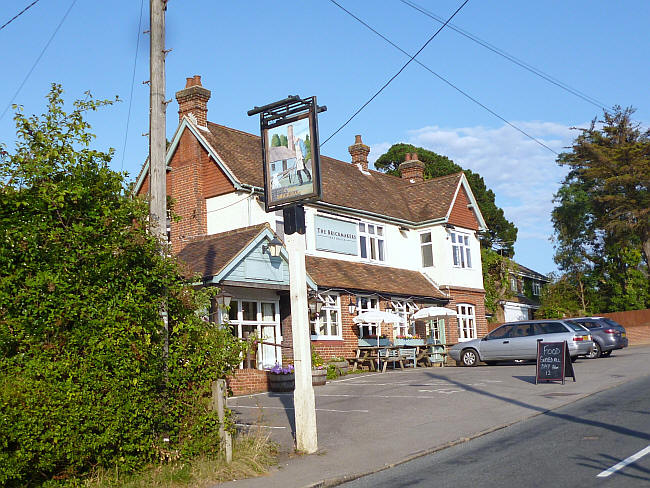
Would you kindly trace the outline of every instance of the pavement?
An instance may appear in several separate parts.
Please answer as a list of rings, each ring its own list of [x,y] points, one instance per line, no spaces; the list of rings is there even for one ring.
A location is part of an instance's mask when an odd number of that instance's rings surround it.
[[[258,428],[270,433],[271,439],[280,444],[281,462],[265,476],[223,483],[219,486],[236,488],[279,487],[322,487],[333,486],[469,440],[558,408],[596,393],[650,374],[650,346],[634,346],[612,353],[612,357],[593,360],[579,359],[574,365],[576,381],[568,377],[563,385],[559,382],[535,384],[535,363],[510,363],[496,366],[412,368],[381,373],[352,374],[315,388],[319,452],[311,455],[295,455],[293,433],[294,427],[292,394],[267,393],[229,398],[228,405],[235,414],[237,423],[243,428]]]

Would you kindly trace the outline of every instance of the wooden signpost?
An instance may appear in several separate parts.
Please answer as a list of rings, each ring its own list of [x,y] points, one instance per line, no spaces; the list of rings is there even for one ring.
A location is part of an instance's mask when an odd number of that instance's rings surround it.
[[[562,342],[538,342],[536,376],[536,385],[541,381],[561,381],[563,385],[566,377],[573,377],[574,383],[576,380],[574,370],[566,341]]]

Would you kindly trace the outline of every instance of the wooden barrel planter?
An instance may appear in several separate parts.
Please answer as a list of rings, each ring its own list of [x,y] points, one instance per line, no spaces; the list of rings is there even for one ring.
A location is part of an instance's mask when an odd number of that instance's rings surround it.
[[[271,392],[293,392],[295,388],[295,374],[294,372],[286,374],[281,374],[269,373],[269,388]]]
[[[338,375],[343,375],[347,374],[349,366],[347,361],[334,361],[329,363],[330,365],[334,366],[336,370]]]
[[[327,372],[327,368],[315,369],[316,368],[312,369],[312,386],[319,386],[324,385],[326,384]]]

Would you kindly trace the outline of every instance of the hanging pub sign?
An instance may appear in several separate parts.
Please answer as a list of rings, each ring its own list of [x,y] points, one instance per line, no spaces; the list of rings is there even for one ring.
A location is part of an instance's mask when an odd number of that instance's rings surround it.
[[[260,107],[255,107],[248,115],[260,114],[260,120],[264,179],[265,211],[270,212],[291,205],[319,200],[322,195],[318,135],[317,112],[326,111],[326,107],[318,107],[314,96],[303,100],[297,96],[291,96],[286,99]]]

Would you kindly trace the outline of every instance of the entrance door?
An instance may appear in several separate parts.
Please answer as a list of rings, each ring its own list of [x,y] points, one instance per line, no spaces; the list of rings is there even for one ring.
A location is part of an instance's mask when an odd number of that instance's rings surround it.
[[[427,343],[431,344],[431,360],[434,362],[444,362],[445,358],[444,354],[445,350],[446,337],[445,332],[445,318],[439,318],[437,319],[429,320],[427,323]]]
[[[281,339],[276,321],[276,303],[272,302],[261,302],[261,326],[260,334],[262,341],[260,367],[263,369],[273,367],[276,363],[281,365],[281,348],[279,346]]]

